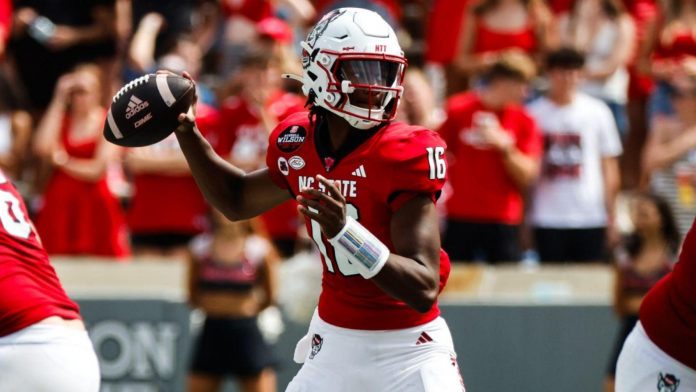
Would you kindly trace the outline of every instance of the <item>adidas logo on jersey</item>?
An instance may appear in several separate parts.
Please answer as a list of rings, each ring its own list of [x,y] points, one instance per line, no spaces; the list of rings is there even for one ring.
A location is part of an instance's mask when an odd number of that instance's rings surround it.
[[[366,175],[363,164],[362,166],[361,164],[357,169],[352,172],[352,175],[358,177],[366,178]]]
[[[134,95],[130,97],[130,100],[126,109],[126,113],[125,115],[126,119],[129,119],[142,110],[148,107],[149,103],[140,99]]]
[[[416,345],[419,345],[431,342],[433,342],[433,340],[427,332],[422,332],[418,339],[416,343]]]

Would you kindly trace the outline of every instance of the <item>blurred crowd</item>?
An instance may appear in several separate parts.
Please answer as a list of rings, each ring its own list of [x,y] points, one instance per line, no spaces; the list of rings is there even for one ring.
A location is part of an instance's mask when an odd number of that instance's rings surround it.
[[[210,230],[210,214],[173,136],[152,147],[127,150],[105,143],[101,133],[105,110],[114,91],[127,82],[154,70],[188,71],[199,81],[198,126],[219,154],[247,171],[263,167],[268,134],[282,118],[305,107],[298,82],[280,77],[282,73],[301,74],[299,43],[317,18],[336,6],[359,6],[375,10],[396,27],[409,63],[398,119],[437,130],[448,143],[449,185],[441,197],[444,246],[454,260],[491,263],[537,259],[542,262],[601,261],[614,257],[630,227],[634,193],[657,195],[668,203],[682,235],[696,213],[696,110],[696,1],[690,0],[259,0],[101,0],[97,1],[7,0],[0,2],[0,166],[18,183],[29,201],[47,249],[53,254],[108,256],[126,260],[132,255],[184,255],[193,237]],[[289,257],[308,244],[292,201],[263,216],[255,227],[273,240],[282,257]]]
[[[158,69],[189,72],[198,82],[197,126],[221,157],[248,171],[264,167],[268,134],[281,119],[304,108],[306,100],[297,81],[281,78],[282,73],[301,74],[299,43],[324,12],[342,5],[374,9],[395,27],[409,62],[398,119],[438,131],[448,145],[448,185],[440,198],[444,247],[455,261],[489,263],[527,261],[546,263],[614,261],[617,267],[617,308],[629,324],[646,289],[671,267],[683,235],[696,214],[696,0],[51,0],[0,0],[0,166],[25,194],[49,254],[103,256],[126,261],[132,256],[186,256],[205,260],[216,251],[214,238],[227,238],[225,233],[254,233],[270,239],[282,260],[310,246],[303,224],[291,200],[243,228],[232,229],[216,220],[197,188],[174,136],[147,148],[125,149],[109,144],[101,137],[105,115],[113,93],[127,82]],[[205,284],[215,284],[216,266],[196,261]]]

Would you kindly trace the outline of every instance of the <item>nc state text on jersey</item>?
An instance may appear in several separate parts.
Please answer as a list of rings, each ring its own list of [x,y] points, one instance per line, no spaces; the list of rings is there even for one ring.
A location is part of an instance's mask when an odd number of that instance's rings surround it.
[[[347,180],[332,180],[334,181],[338,181],[341,194],[345,197],[350,197],[354,198],[357,197],[357,181]],[[325,186],[321,183],[316,181],[314,177],[306,176],[299,176],[298,178],[300,190],[308,188],[313,188],[315,183],[319,184],[318,185],[318,189],[322,192],[327,192]]]

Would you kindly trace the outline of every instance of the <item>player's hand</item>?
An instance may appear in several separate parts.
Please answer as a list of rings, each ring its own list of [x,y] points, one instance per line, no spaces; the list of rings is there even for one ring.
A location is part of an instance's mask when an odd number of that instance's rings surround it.
[[[194,96],[192,104],[189,108],[188,112],[184,113],[180,113],[178,116],[178,121],[182,124],[175,130],[178,132],[182,132],[184,133],[193,130],[195,127],[196,107],[198,98],[197,93],[195,82],[191,75],[187,72],[184,71],[181,76],[189,80],[194,86]],[[170,74],[177,75],[171,71],[163,70],[159,70],[155,73],[160,74]]]
[[[332,238],[336,236],[346,224],[346,201],[340,191],[338,181],[331,181],[320,175],[316,175],[316,181],[322,184],[329,193],[325,193],[313,188],[308,188],[301,190],[301,194],[297,196],[297,200],[300,204],[298,210],[305,216],[319,223],[324,233],[328,238]]]

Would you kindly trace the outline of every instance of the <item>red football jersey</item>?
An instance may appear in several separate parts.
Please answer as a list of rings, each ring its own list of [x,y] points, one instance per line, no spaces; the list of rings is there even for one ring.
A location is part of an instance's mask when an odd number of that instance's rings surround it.
[[[28,213],[21,196],[0,171],[0,294],[0,338],[22,329],[51,316],[59,316],[65,319],[80,319],[79,309],[76,303],[69,299],[62,287],[53,268],[50,264],[48,256],[41,244],[32,224],[28,219]]]
[[[649,337],[655,344],[672,357],[696,371],[696,233],[695,226],[693,225],[686,237],[679,258],[672,272],[665,277],[653,287],[643,300],[640,311],[640,320]]]
[[[444,183],[446,174],[445,143],[436,133],[424,128],[395,123],[385,126],[337,162],[324,162],[318,153],[314,125],[310,125],[307,112],[292,114],[276,127],[270,136],[267,158],[269,173],[278,186],[288,190],[293,195],[297,195],[302,187],[318,187],[315,178],[318,174],[341,182],[341,190],[347,201],[347,214],[357,220],[380,240],[393,252],[390,225],[392,214],[417,194],[429,194],[435,200]],[[338,257],[316,221],[306,220],[307,231],[319,247],[323,264],[322,292],[319,301],[319,314],[325,321],[340,327],[365,330],[386,330],[413,327],[427,322],[438,316],[440,312],[436,303],[427,313],[420,313],[385,293],[372,282],[363,278],[345,257]],[[440,288],[444,287],[450,271],[449,257],[441,249],[440,266]]]

